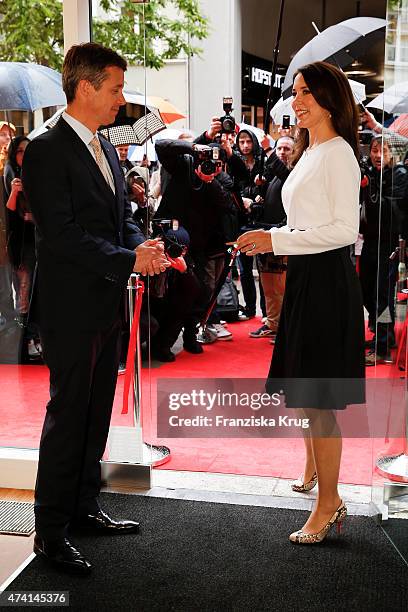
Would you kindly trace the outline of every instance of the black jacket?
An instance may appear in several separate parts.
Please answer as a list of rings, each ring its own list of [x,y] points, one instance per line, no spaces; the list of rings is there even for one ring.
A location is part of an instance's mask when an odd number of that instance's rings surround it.
[[[362,165],[362,175],[366,177],[367,186],[361,188],[360,196],[361,204],[361,216],[360,231],[363,235],[365,241],[370,240],[378,241],[392,251],[398,244],[398,240],[400,233],[406,240],[408,236],[408,168],[402,164],[397,164],[393,168],[387,167],[383,169],[381,183],[381,172],[368,163]]]
[[[114,177],[116,195],[109,187],[89,150],[71,127],[61,118],[56,126],[32,141],[27,147],[23,162],[23,186],[36,222],[38,267],[37,280],[39,316],[40,326],[48,330],[63,326],[67,329],[71,327],[81,330],[95,330],[107,328],[118,318],[121,301],[128,278],[132,272],[135,261],[134,248],[146,240],[131,218],[131,209],[126,198],[123,173],[114,147],[101,137],[101,143]]]
[[[251,170],[247,169],[247,177],[240,181],[240,188],[242,197],[245,197],[254,200],[258,195],[264,198],[265,192],[265,186],[256,186],[254,181],[257,175],[261,176],[264,174],[265,154],[259,143],[259,142],[255,134],[246,129],[244,129],[237,134],[236,141],[236,146],[240,155],[242,155],[239,151],[239,138],[242,133],[249,134],[253,143],[253,147],[252,151],[255,163]]]
[[[182,140],[158,140],[156,144],[156,149],[159,160],[171,177],[155,216],[157,218],[176,218],[188,232],[190,236],[190,254],[195,261],[201,260],[213,255],[225,252],[226,248],[225,244],[226,240],[224,221],[225,215],[230,213],[233,207],[231,196],[218,180],[214,180],[210,183],[205,183],[199,179],[194,170],[192,152],[193,154],[193,144]]]

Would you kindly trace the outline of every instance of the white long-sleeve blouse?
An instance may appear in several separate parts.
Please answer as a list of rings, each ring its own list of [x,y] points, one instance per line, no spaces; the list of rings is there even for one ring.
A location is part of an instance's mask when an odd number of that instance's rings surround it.
[[[360,169],[352,148],[341,136],[331,139],[304,153],[288,177],[282,189],[282,200],[287,216],[287,226],[270,230],[272,234],[273,252],[277,255],[291,255],[320,253],[353,244],[357,240],[359,225],[359,205]]]

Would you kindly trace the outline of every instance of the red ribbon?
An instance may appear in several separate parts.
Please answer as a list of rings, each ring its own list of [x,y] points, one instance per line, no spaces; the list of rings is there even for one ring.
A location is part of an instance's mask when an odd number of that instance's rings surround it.
[[[138,279],[135,286],[136,290],[135,306],[133,319],[130,334],[127,356],[125,377],[124,382],[122,414],[128,414],[128,407],[129,391],[134,382],[135,370],[135,358],[138,334],[139,330],[140,315],[144,290],[144,282]]]

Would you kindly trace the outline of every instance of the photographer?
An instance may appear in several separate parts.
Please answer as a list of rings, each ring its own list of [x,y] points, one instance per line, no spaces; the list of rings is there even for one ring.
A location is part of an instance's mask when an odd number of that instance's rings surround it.
[[[394,322],[395,318],[394,296],[397,277],[398,257],[390,260],[390,256],[397,248],[400,234],[406,239],[407,208],[408,204],[408,169],[402,164],[394,164],[390,143],[387,136],[375,136],[371,141],[369,158],[362,160],[361,216],[360,233],[365,237],[360,260],[360,275],[364,304],[369,314],[369,327],[375,333],[370,346],[371,350],[366,357],[366,365],[370,366],[384,362],[391,362],[390,350],[395,344]]]
[[[153,279],[150,285],[150,299],[151,313],[158,322],[159,328],[151,343],[151,354],[153,358],[163,362],[175,362],[175,355],[171,350],[192,310],[194,304],[201,294],[201,287],[199,281],[194,272],[194,265],[188,253],[190,238],[186,230],[175,222],[170,220],[158,220],[153,222],[153,230],[155,235],[163,239],[167,256],[172,265],[165,273]]]
[[[196,339],[196,326],[203,319],[216,287],[225,267],[226,245],[225,219],[235,211],[231,195],[217,179],[222,172],[226,155],[219,145],[214,143],[209,146],[184,141],[162,140],[156,143],[156,151],[160,162],[171,177],[156,214],[157,218],[177,219],[187,231],[190,237],[189,252],[194,266],[194,270],[201,284],[201,293],[184,327],[183,341],[185,350],[194,353],[202,352],[202,348]]]

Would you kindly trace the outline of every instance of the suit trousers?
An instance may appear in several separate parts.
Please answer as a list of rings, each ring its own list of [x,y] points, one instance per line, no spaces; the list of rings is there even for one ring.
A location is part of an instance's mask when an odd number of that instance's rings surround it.
[[[63,536],[70,520],[74,517],[98,511],[97,497],[100,491],[100,462],[106,446],[117,379],[119,359],[121,323],[119,319],[107,329],[95,331],[67,331],[63,324],[59,330],[41,331],[41,339],[45,361],[50,371],[50,395],[41,437],[35,497],[36,532],[42,537],[52,539]]]

